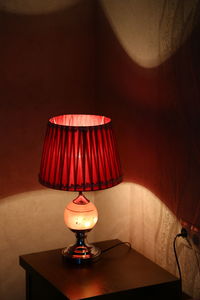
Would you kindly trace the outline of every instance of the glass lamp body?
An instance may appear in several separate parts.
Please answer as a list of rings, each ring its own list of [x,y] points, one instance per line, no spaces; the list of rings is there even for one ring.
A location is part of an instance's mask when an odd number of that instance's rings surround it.
[[[94,227],[97,222],[98,218],[98,215],[97,210],[94,204],[87,199],[86,197],[81,194],[78,197],[67,205],[64,212],[64,221],[67,227],[72,230],[85,230],[89,231],[90,230]]]
[[[87,233],[94,227],[97,222],[98,218],[98,214],[95,205],[91,202],[80,192],[78,197],[68,204],[65,209],[64,214],[64,221],[67,227],[76,234],[76,243],[62,250],[63,258],[74,263],[80,264],[84,262],[95,261],[93,260],[97,259],[101,252],[99,248],[98,248],[93,245],[87,243]]]

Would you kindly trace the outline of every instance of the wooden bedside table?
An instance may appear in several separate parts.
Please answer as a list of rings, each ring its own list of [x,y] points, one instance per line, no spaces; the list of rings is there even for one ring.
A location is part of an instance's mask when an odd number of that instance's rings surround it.
[[[80,266],[67,263],[62,260],[61,249],[52,250],[48,251],[24,255],[20,256],[20,264],[26,271],[26,300],[55,299],[108,299],[129,299],[176,300],[181,299],[180,280],[175,277],[154,263],[126,245],[124,244],[103,253],[100,260],[92,264]],[[118,239],[94,243],[103,250],[120,242]]]

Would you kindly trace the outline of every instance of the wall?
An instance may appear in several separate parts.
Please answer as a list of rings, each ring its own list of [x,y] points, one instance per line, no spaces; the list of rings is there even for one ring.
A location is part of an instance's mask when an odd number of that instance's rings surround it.
[[[94,51],[95,41],[94,28],[95,16],[92,1],[45,1],[0,1],[0,70],[1,127],[0,132],[1,139],[0,158],[1,171],[0,180],[0,218],[1,222],[0,235],[0,298],[5,300],[14,299],[22,300],[25,296],[25,273],[18,263],[18,256],[22,254],[63,247],[73,240],[73,235],[65,228],[63,220],[63,211],[68,202],[74,198],[75,194],[51,191],[42,187],[37,181],[44,135],[48,118],[54,115],[65,113],[94,113],[94,70],[95,58]]]
[[[111,115],[115,126],[123,167],[125,185],[120,185],[114,197],[109,194],[113,207],[121,207],[121,215],[118,208],[109,230],[108,221],[104,218],[105,210],[108,206],[107,193],[99,192],[96,203],[99,207],[103,220],[98,224],[101,238],[112,236],[131,241],[134,247],[145,255],[171,272],[178,276],[172,245],[173,239],[180,229],[180,220],[184,220],[188,226],[200,227],[199,184],[200,177],[199,158],[199,121],[200,113],[199,90],[199,1],[128,1],[102,0],[99,4],[99,18],[98,22],[99,38],[98,51],[99,55],[98,74],[99,107],[105,115]],[[177,245],[183,273],[183,287],[186,292],[195,297],[200,297],[199,275],[195,253],[199,258],[199,235],[197,233],[195,243],[191,240],[197,252],[193,252],[185,241],[178,240]],[[123,219],[125,213],[127,220]]]

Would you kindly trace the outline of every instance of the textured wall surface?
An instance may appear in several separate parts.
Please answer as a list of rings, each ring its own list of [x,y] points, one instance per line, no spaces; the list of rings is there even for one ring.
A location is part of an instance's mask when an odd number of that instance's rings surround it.
[[[196,11],[198,2],[197,0],[185,1],[173,0],[169,1],[163,0],[159,1],[145,0],[140,1],[134,0],[126,0],[122,1],[118,0],[102,0],[101,3],[107,17],[118,40],[126,52],[131,58],[135,62],[139,65],[148,68],[156,67],[166,60],[181,46],[192,32],[194,24],[194,19],[193,18]],[[183,32],[183,26],[184,28],[184,35]]]
[[[174,274],[178,275],[173,252],[173,239],[180,229],[180,219],[200,228],[200,205],[199,196],[200,192],[199,135],[200,124],[199,69],[200,64],[199,55],[200,46],[199,35],[199,1],[141,1],[127,0],[123,1],[101,0],[99,8],[99,43],[98,78],[99,104],[98,108],[102,107],[103,113],[112,116],[117,135],[127,187],[127,192],[120,185],[118,192],[113,200],[113,208],[120,201],[127,200],[128,211],[127,216],[130,220],[129,235],[124,226],[122,231],[111,232],[112,236],[119,235],[129,239],[135,248]],[[200,281],[197,261],[200,249],[197,242],[195,253],[184,240],[178,240],[177,244],[183,273],[183,286],[184,290],[195,297],[200,299]],[[98,198],[97,203],[101,202],[101,193]],[[120,220],[116,219],[116,227]]]
[[[13,299],[20,300],[25,299],[25,271],[19,265],[19,255],[52,249],[63,248],[74,242],[74,235],[64,226],[63,215],[64,209],[68,202],[74,199],[77,195],[71,192],[66,193],[58,191],[46,190],[42,189],[42,190],[26,192],[4,198],[0,203],[0,217],[1,221],[0,236],[1,245],[0,250],[1,255],[0,262],[0,296],[2,300]],[[89,198],[93,201],[93,196],[90,192]],[[93,239],[93,233],[91,233],[91,239]]]
[[[136,5],[136,1],[126,1],[122,2],[111,0],[107,2],[102,1],[99,25],[99,83],[100,104],[103,108],[104,113],[111,114],[117,120],[116,124],[120,140],[119,142],[124,163],[126,179],[144,185],[159,197],[172,211],[178,217],[200,228],[200,214],[199,189],[200,170],[199,163],[199,134],[200,124],[199,77],[200,63],[199,56],[200,42],[198,38],[200,29],[199,22],[199,1],[190,1],[191,9],[187,7],[188,1],[162,1],[156,4],[152,1],[142,1]],[[132,52],[140,55],[140,62],[144,53],[144,62],[140,63],[134,56],[127,52],[122,39],[115,33],[116,29],[122,35]],[[145,65],[146,57],[146,47],[150,50],[152,45],[153,50],[148,52],[148,61],[157,61],[154,66]],[[137,25],[134,17],[136,13],[141,14],[144,25]],[[166,45],[167,58],[158,50]],[[144,35],[147,26],[151,32],[150,38]],[[123,24],[128,13],[127,26]],[[155,30],[155,34],[153,44],[151,40]],[[142,43],[136,43],[138,38]]]
[[[0,235],[0,300],[22,300],[25,296],[25,273],[18,263],[18,255],[26,253],[65,246],[73,239],[73,235],[64,227],[63,214],[65,205],[75,197],[73,193],[57,193],[43,188],[38,182],[38,175],[43,141],[47,122],[49,117],[65,113],[92,113],[94,109],[94,39],[94,17],[92,1],[0,1],[0,62],[0,80],[1,124],[0,135],[1,139],[0,158],[1,171],[0,180],[0,220],[1,224]],[[50,10],[47,4],[52,5]]]
[[[173,240],[176,234],[180,232],[181,226],[175,215],[170,211],[166,205],[151,192],[143,186],[134,183],[126,182],[107,191],[100,191],[95,193],[95,204],[98,208],[99,218],[94,235],[95,240],[101,240],[113,238],[117,238],[123,241],[129,241],[135,249],[171,273],[178,277],[179,276],[175,260],[173,249]],[[183,289],[190,295],[199,299],[199,284],[200,276],[198,268],[199,252],[199,247],[197,248],[193,245],[193,251],[185,240],[177,240],[177,249],[181,266],[183,281]]]

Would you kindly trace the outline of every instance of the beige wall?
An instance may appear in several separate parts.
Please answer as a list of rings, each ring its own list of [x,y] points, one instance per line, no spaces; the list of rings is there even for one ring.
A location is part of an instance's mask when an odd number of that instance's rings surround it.
[[[178,0],[167,1],[163,0],[156,2],[152,0],[144,0],[140,1],[134,0],[126,0],[122,1],[118,0],[102,0],[101,4],[105,13],[116,36],[121,45],[132,60],[136,62],[137,64],[146,68],[152,68],[158,66],[170,57],[185,41],[191,33],[194,25],[191,16],[197,7],[197,0],[183,1],[182,7],[179,9],[180,5],[180,1]],[[183,25],[187,23],[187,29],[183,37],[182,35]],[[174,18],[176,18],[177,23],[174,22]]]
[[[68,193],[43,189],[35,191],[30,191],[7,197],[1,200],[0,205],[0,217],[1,221],[0,236],[1,243],[0,250],[1,256],[0,265],[0,293],[1,299],[18,299],[20,300],[25,299],[25,271],[19,265],[19,255],[52,249],[63,248],[74,242],[74,235],[65,227],[63,219],[64,209],[68,202],[72,200],[76,197],[76,193],[68,192]],[[93,200],[93,196],[91,193],[89,196],[91,200]],[[91,234],[91,238],[93,239],[93,234]]]
[[[165,204],[150,191],[143,186],[129,182],[125,182],[107,191],[100,191],[95,193],[95,204],[98,208],[99,218],[94,234],[94,238],[99,241],[113,238],[117,238],[123,241],[127,241],[131,242],[133,248],[179,278],[173,250],[173,240],[175,236],[181,229],[181,225],[174,214],[167,208]],[[182,239],[178,239],[177,244],[177,249],[182,272],[183,282],[183,290],[190,295],[199,299],[199,283],[200,275],[198,270],[199,248],[195,246],[190,239],[194,250],[190,249],[187,242]]]
[[[199,31],[199,1],[169,1],[101,0],[99,7],[99,16],[98,23],[99,37],[98,84],[99,106],[104,114],[110,115],[113,119],[120,151],[125,178],[125,183],[110,191],[95,193],[95,201],[102,213],[103,220],[97,225],[101,239],[111,236],[131,241],[133,247],[172,273],[178,276],[173,250],[173,240],[176,234],[180,232],[180,219],[200,228],[199,182],[200,178],[199,153],[199,133],[199,125],[200,111],[198,73],[199,75],[199,45],[198,41]],[[189,248],[187,242],[179,239],[177,244],[183,275],[183,290],[196,298],[200,297],[200,280],[195,253],[200,260],[200,254],[199,241],[200,235],[198,232],[196,246],[194,245],[196,252]],[[104,217],[110,213],[112,207],[116,207],[116,213],[112,212],[114,223],[108,224],[108,218]],[[109,206],[109,212],[105,210]],[[110,199],[106,200],[108,194]]]
[[[94,8],[91,1],[0,1],[0,80],[1,124],[0,134],[1,138],[0,159],[1,170],[0,183],[0,299],[7,300],[20,300],[25,299],[25,273],[19,265],[18,260],[19,255],[32,252],[63,247],[73,240],[73,235],[64,227],[63,214],[65,205],[76,196],[72,193],[60,193],[46,189],[38,183],[38,175],[43,141],[48,117],[64,113],[94,113],[94,64],[95,60],[94,51],[94,21]]]

